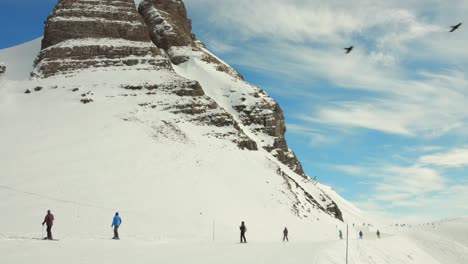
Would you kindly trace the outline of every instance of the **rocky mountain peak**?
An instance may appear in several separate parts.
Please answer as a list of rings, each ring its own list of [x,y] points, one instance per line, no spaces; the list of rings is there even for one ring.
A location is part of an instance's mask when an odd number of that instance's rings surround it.
[[[87,68],[140,66],[138,68],[149,70],[163,68],[169,69],[171,67],[167,60],[162,59],[159,49],[151,43],[148,29],[142,18],[138,13],[133,0],[110,1],[106,0],[60,0],[47,20],[45,26],[44,37],[42,41],[42,50],[35,62],[35,69],[31,76],[42,77],[48,77],[58,74],[71,73]]]
[[[48,79],[54,88],[60,86],[72,91],[88,89],[79,99],[82,103],[93,104],[126,98],[133,98],[125,102],[130,110],[122,120],[146,125],[148,130],[158,130],[160,135],[168,131],[177,135],[185,143],[190,133],[199,133],[204,139],[217,140],[251,151],[263,151],[266,158],[277,165],[277,172],[288,186],[287,194],[294,203],[293,212],[301,218],[316,209],[341,219],[341,211],[328,196],[315,197],[309,193],[316,190],[311,184],[294,152],[289,148],[285,138],[286,129],[283,111],[277,102],[264,91],[246,82],[238,72],[213,54],[192,34],[191,23],[183,2],[178,0],[143,0],[137,10],[133,0],[60,0],[46,23],[42,49],[36,60],[32,77],[39,80]],[[89,78],[90,74],[97,80],[87,81],[87,85],[82,84],[83,78]],[[101,86],[106,86],[105,93],[97,97]],[[190,127],[196,131],[184,132],[184,128]],[[49,89],[41,87],[41,93]]]
[[[132,41],[149,41],[148,30],[142,19],[136,11],[134,1],[130,0],[109,1],[107,0],[60,0],[56,6],[53,12],[48,18],[45,26],[44,37],[42,43],[42,49],[44,49],[69,39],[88,38],[114,38]]]
[[[140,13],[144,18],[147,24],[153,26],[150,34],[153,41],[158,47],[167,50],[174,46],[192,46],[195,37],[192,33],[192,29],[191,20],[188,18],[186,9],[184,4],[182,1],[174,0],[144,0],[140,5],[138,9]]]

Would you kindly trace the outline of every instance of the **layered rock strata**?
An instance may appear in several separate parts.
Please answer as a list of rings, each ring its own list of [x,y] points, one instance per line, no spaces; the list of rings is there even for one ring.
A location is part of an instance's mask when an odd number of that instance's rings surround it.
[[[158,48],[151,43],[148,29],[135,7],[134,1],[130,0],[111,1],[107,0],[60,0],[46,21],[44,37],[42,41],[42,50],[35,62],[35,69],[31,75],[35,77],[49,77],[57,74],[72,73],[76,71],[91,68],[116,67],[132,67],[143,70],[171,69],[170,63],[162,57]]]
[[[257,150],[257,144],[245,134],[232,116],[206,95],[198,82],[186,79],[176,74],[169,59],[161,54],[160,50],[151,40],[149,31],[143,19],[137,11],[133,0],[121,0],[117,1],[105,0],[60,0],[47,20],[41,51],[35,62],[35,68],[32,74],[33,77],[47,78],[55,75],[78,76],[83,70],[100,71],[112,71],[121,72],[126,70],[154,72],[155,75],[164,75],[164,80],[140,84],[136,83],[130,84],[122,83],[120,87],[133,93],[119,93],[123,96],[140,95],[144,102],[139,103],[139,107],[167,111],[180,116],[178,119],[203,125],[210,125],[216,127],[230,127],[227,132],[215,133],[217,137],[227,138],[236,144],[241,149]],[[153,100],[153,95],[166,98],[170,105]],[[88,103],[95,102],[92,98],[81,98],[81,103]],[[139,94],[134,93],[139,90]]]

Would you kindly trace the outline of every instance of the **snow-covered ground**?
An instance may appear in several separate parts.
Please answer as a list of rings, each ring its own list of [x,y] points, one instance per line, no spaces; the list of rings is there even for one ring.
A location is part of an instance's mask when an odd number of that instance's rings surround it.
[[[98,236],[86,238],[64,237],[59,241],[42,241],[34,239],[41,236],[39,232],[30,236],[0,237],[0,251],[3,263],[106,263],[125,264],[130,262],[143,263],[198,263],[202,264],[229,263],[266,263],[270,264],[291,263],[314,263],[318,264],[337,263],[345,263],[346,249],[346,241],[335,238],[331,238],[318,241],[296,241],[293,232],[289,243],[281,242],[279,232],[277,239],[270,241],[258,241],[249,237],[249,232],[256,232],[250,228],[247,234],[248,244],[240,244],[233,240],[229,242],[205,241],[206,242],[167,241],[155,238],[125,238],[125,232],[122,228],[122,240],[114,241],[105,236]],[[395,263],[402,264],[418,263],[425,264],[462,264],[468,261],[468,246],[466,232],[468,225],[468,218],[462,218],[434,227],[416,227],[406,230],[402,230],[394,234],[383,234],[381,239],[377,239],[373,233],[365,232],[362,240],[357,239],[356,234],[351,235],[349,241],[349,258],[348,263],[357,264]]]
[[[0,51],[0,61],[5,63],[7,71],[0,79],[0,213],[0,262],[5,263],[147,263],[345,263],[345,240],[338,240],[338,230],[346,231],[345,224],[318,209],[300,218],[290,210],[294,202],[287,190],[285,179],[276,174],[278,167],[295,175],[266,152],[240,150],[232,141],[215,137],[230,128],[198,125],[167,111],[142,109],[139,104],[155,101],[171,104],[175,97],[163,93],[156,95],[121,89],[119,83],[167,82],[174,73],[159,71],[156,75],[127,69],[123,71],[85,71],[77,78],[56,77],[40,81],[29,81],[28,76],[40,42],[36,40],[16,48]],[[462,218],[431,225],[397,229],[377,223],[342,198],[327,186],[300,183],[313,194],[321,189],[337,203],[350,227],[349,263],[467,263],[468,219]],[[235,80],[211,69],[201,61],[193,59],[175,69],[182,75],[200,81],[207,93],[226,109],[231,103],[222,95],[223,90],[237,87],[251,89],[244,84],[232,84]],[[60,241],[41,241],[44,234],[41,224],[47,208],[55,214],[54,235]],[[123,220],[120,242],[112,240],[111,220],[115,211],[119,211]],[[240,221],[246,221],[248,244],[238,244]],[[286,244],[281,241],[284,226],[289,228],[291,241]],[[84,105],[79,101],[88,92],[92,93],[93,103]],[[364,240],[358,240],[358,224],[363,223]],[[382,228],[382,239],[377,239],[375,235],[376,228]],[[33,91],[38,85],[45,87],[41,91]],[[33,90],[31,94],[24,94],[25,89]]]

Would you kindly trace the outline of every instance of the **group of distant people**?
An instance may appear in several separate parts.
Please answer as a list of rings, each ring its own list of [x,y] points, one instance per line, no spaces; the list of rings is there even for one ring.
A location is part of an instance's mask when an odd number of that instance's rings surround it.
[[[44,239],[53,240],[52,232],[52,228],[54,220],[54,216],[49,209],[43,221],[42,225],[46,224],[47,228],[47,237],[44,237]],[[120,240],[119,236],[118,229],[122,223],[122,220],[118,212],[116,212],[113,218],[111,227],[115,228],[113,229],[114,235],[112,239]],[[240,231],[240,243],[247,243],[245,235],[247,231],[247,228],[244,221],[242,221],[239,227]],[[289,242],[288,234],[289,232],[286,226],[283,231],[283,242]],[[339,230],[339,237],[341,241],[343,238],[343,234],[341,230]],[[362,229],[359,233],[359,238],[362,239],[363,235]],[[378,238],[380,238],[380,232],[378,229],[376,233]]]
[[[46,240],[53,240],[52,232],[52,228],[54,220],[55,219],[53,214],[52,214],[50,210],[48,210],[43,222],[42,221],[42,225],[46,224],[47,228],[47,237],[42,238]],[[112,239],[120,239],[119,236],[118,229],[122,222],[118,212],[116,212],[113,219],[111,226],[112,227],[114,228],[114,235]]]
[[[43,222],[42,221],[42,225],[46,224],[47,228],[47,237],[42,238],[44,239],[53,240],[52,232],[52,228],[54,220],[55,220],[54,215],[50,212],[52,211],[48,210]],[[112,239],[116,239],[118,240],[120,239],[118,231],[118,229],[122,223],[122,220],[118,212],[116,212],[113,218],[111,226],[112,227],[114,228],[114,235]],[[242,220],[240,228],[239,226],[240,232],[240,243],[247,243],[247,242],[245,235],[246,231],[247,233],[247,228],[244,221],[243,222]],[[283,241],[289,241],[288,236],[288,230],[286,226],[283,231]]]
[[[343,238],[343,234],[341,230],[339,230],[339,237],[341,241]],[[380,239],[381,235],[380,231],[378,229],[376,232],[377,237]],[[362,239],[363,237],[363,233],[361,229],[358,234],[359,234],[359,238]]]

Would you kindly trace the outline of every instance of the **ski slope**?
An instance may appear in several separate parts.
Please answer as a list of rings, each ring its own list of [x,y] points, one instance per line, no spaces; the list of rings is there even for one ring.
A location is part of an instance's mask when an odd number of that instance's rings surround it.
[[[295,241],[293,232],[290,237],[291,242],[287,243],[280,242],[280,233],[275,241],[263,242],[252,240],[248,234],[254,230],[250,229],[247,233],[248,244],[241,244],[234,242],[197,242],[177,241],[173,242],[156,239],[144,238],[126,238],[116,242],[106,237],[78,238],[63,238],[59,241],[42,241],[24,237],[0,238],[0,252],[5,263],[40,263],[40,259],[47,263],[110,263],[123,264],[136,261],[143,264],[148,263],[193,263],[198,264],[233,263],[267,263],[271,264],[290,263],[310,263],[314,264],[333,263],[345,263],[346,249],[345,240],[330,239],[319,241]],[[456,233],[460,233],[459,226],[467,227],[468,219],[464,218],[454,223],[446,223],[437,231],[414,229],[390,235],[384,233],[381,239],[377,239],[372,233],[364,233],[364,240],[357,239],[354,235],[350,236],[348,263],[356,264],[395,263],[408,264],[412,263],[445,264],[458,264],[465,263],[468,258],[467,245],[452,241],[447,243],[444,247],[440,247],[441,241],[428,238],[428,236],[452,236]],[[420,243],[428,245],[420,247]]]

